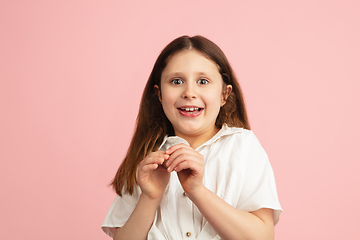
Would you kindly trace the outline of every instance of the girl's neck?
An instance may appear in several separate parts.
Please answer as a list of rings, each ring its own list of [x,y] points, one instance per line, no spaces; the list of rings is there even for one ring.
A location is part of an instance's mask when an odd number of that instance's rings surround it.
[[[196,134],[192,134],[176,133],[175,131],[175,135],[184,139],[188,142],[193,149],[195,149],[200,146],[204,143],[212,138],[220,129],[215,126],[214,125],[214,129],[212,131],[208,131],[205,133]]]

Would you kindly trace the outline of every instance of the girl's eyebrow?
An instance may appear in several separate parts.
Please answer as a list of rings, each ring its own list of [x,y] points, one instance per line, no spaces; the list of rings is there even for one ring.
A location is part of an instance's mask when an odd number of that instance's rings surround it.
[[[165,78],[168,78],[169,77],[183,75],[183,73],[181,72],[172,72],[167,75],[163,77]]]
[[[163,77],[166,79],[170,77],[177,76],[181,76],[185,74],[182,72],[173,72]],[[202,72],[196,72],[195,74],[198,76],[205,76],[214,77],[213,75]]]

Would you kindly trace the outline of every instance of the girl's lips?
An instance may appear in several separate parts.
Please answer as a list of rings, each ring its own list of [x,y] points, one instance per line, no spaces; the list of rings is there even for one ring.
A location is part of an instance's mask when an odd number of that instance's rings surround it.
[[[178,108],[179,113],[184,116],[189,117],[195,117],[200,115],[203,110],[203,108],[193,107],[181,107],[183,108]]]

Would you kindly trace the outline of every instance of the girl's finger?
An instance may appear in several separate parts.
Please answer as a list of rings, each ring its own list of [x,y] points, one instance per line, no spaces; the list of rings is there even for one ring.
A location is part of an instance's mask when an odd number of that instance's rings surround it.
[[[179,155],[170,163],[168,167],[168,171],[170,172],[176,168],[177,168],[177,166],[184,162],[188,162],[189,166],[192,166],[191,162],[192,163],[197,163],[201,165],[202,165],[202,159],[198,156],[185,153]]]
[[[192,161],[182,161],[176,166],[175,166],[173,170],[177,172],[179,172],[185,169],[189,169],[194,172],[199,172],[203,169],[200,167],[202,167],[199,163]]]
[[[181,144],[177,144],[172,146],[165,151],[166,154],[170,155],[174,153],[174,152],[180,148],[189,148],[193,149],[191,147],[183,143],[179,143]]]
[[[168,155],[161,151],[157,151],[159,152],[154,152],[149,154],[145,159],[140,162],[140,166],[147,164],[155,163],[157,164],[161,164],[170,157]]]
[[[150,164],[148,164],[141,167],[140,171],[144,172],[142,173],[147,173],[154,170],[158,168],[158,164],[154,163]]]
[[[177,148],[177,150],[171,154],[165,165],[168,167],[172,165],[174,161],[188,160],[199,161],[203,161],[203,156],[195,150],[191,148],[185,148],[179,147],[181,148]],[[179,163],[174,163],[177,164]]]

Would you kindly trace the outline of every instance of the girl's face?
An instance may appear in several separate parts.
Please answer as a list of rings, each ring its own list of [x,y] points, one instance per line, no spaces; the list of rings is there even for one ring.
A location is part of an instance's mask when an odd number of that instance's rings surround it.
[[[171,56],[161,76],[161,93],[159,87],[155,85],[164,111],[167,117],[172,124],[176,135],[185,139],[195,148],[211,138],[218,131],[215,122],[221,107],[232,90],[232,85],[225,86],[216,63],[195,50],[183,50]]]

